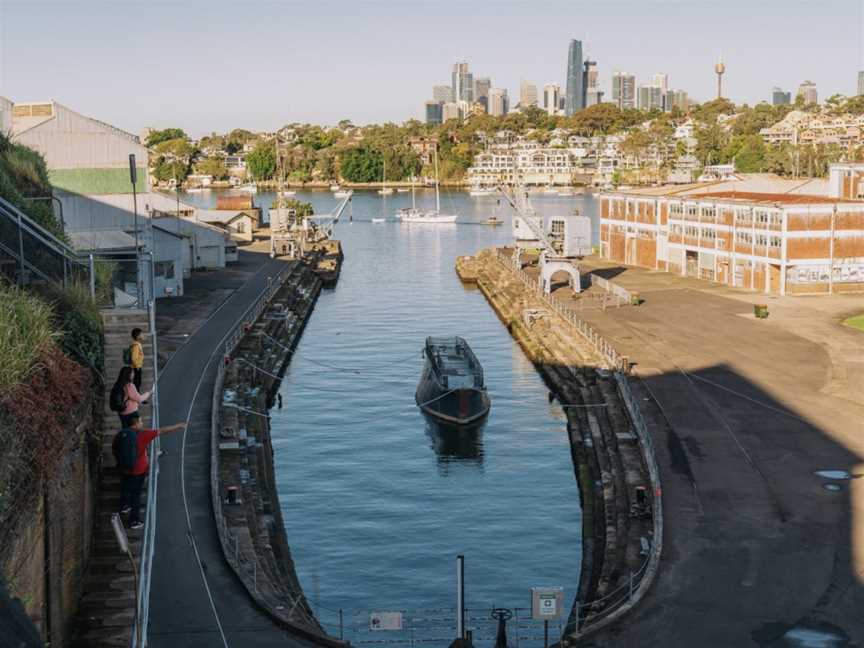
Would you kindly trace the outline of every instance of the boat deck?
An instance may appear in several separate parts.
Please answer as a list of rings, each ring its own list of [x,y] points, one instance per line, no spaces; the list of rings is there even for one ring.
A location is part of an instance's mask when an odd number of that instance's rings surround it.
[[[454,340],[433,340],[430,346],[434,356],[436,364],[441,374],[446,377],[448,389],[479,387],[476,377],[476,369],[468,356],[458,350]]]

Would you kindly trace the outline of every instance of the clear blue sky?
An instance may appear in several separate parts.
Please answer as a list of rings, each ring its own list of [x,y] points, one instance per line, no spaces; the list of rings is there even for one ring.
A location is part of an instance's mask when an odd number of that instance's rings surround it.
[[[669,74],[671,87],[687,90],[697,101],[712,98],[716,81],[711,68],[721,52],[727,66],[723,93],[737,102],[754,103],[767,98],[774,84],[793,91],[805,79],[816,81],[821,99],[834,93],[855,94],[857,71],[862,65],[863,0],[787,0],[663,1],[647,0],[532,2],[371,1],[267,1],[179,0],[175,2],[0,0],[0,94],[17,101],[54,99],[81,112],[137,133],[142,126],[180,126],[193,135],[239,127],[265,131],[295,120],[332,124],[345,117],[361,123],[418,118],[434,84],[449,83],[452,62],[467,59],[475,76],[490,76],[495,87],[506,87],[516,100],[520,79],[564,84],[568,39],[579,37],[599,64],[602,85],[608,92],[611,73],[616,69],[635,73],[639,84],[657,71]]]

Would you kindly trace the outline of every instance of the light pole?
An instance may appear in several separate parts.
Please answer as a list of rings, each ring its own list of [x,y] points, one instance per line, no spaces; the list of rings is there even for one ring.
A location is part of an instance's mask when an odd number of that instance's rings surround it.
[[[129,163],[130,179],[132,186],[133,199],[134,227],[134,235],[136,266],[136,282],[138,298],[138,307],[141,308],[142,298],[142,284],[140,260],[140,254],[138,230],[137,193],[137,171],[135,154],[129,154]]]

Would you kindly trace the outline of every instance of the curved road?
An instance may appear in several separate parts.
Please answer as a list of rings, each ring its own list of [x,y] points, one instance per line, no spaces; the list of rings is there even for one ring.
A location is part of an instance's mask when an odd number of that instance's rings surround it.
[[[261,255],[247,256],[259,270],[224,301],[170,359],[159,375],[160,415],[163,425],[189,419],[186,435],[168,435],[161,440],[165,454],[160,460],[156,539],[150,598],[149,644],[155,648],[183,646],[187,648],[208,647],[272,646],[287,647],[317,645],[311,641],[298,638],[275,624],[270,618],[254,606],[243,587],[223,558],[212,513],[210,489],[210,416],[216,361],[221,359],[221,341],[264,288],[268,277],[276,274],[284,262]]]

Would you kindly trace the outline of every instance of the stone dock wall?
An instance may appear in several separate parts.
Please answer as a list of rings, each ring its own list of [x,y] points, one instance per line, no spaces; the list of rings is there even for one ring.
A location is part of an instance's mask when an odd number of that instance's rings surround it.
[[[257,605],[283,626],[322,645],[341,646],[345,644],[328,636],[307,602],[296,574],[282,517],[276,484],[268,413],[284,373],[321,289],[321,281],[305,263],[295,262],[279,288],[257,318],[244,324],[244,334],[231,354],[223,359],[214,388],[211,479],[214,511],[225,557]]]
[[[498,316],[538,370],[554,396],[564,407],[574,469],[579,487],[583,514],[581,570],[575,600],[562,643],[576,644],[580,638],[609,623],[637,602],[652,582],[658,562],[662,536],[659,480],[650,440],[644,434],[638,409],[627,387],[627,378],[618,370],[623,359],[605,341],[532,287],[498,250],[490,249],[471,257],[459,257],[456,271],[465,283],[476,283]]]

